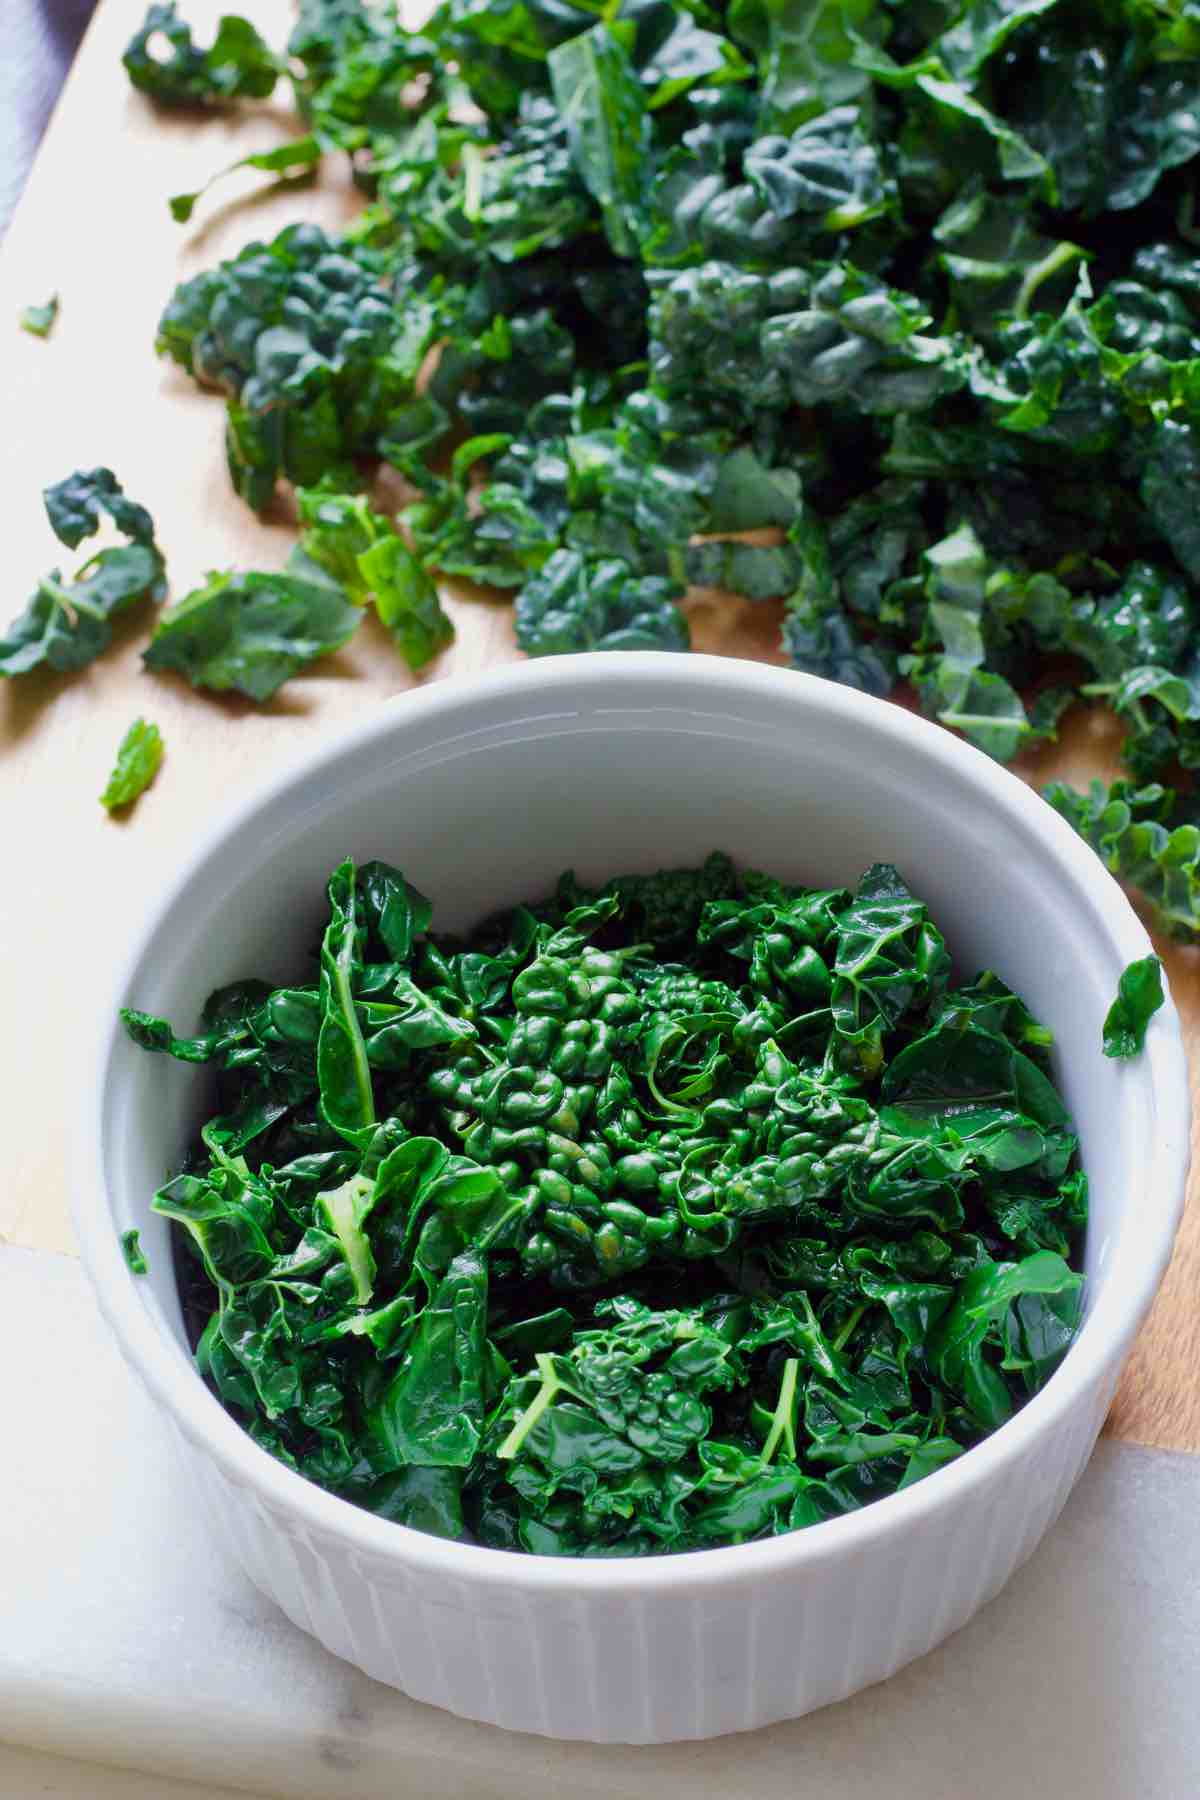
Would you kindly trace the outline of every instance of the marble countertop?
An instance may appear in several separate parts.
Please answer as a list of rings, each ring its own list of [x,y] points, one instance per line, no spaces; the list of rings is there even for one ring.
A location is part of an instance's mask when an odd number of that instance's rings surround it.
[[[1056,1528],[1003,1594],[958,1636],[884,1685],[801,1721],[715,1742],[643,1749],[554,1743],[466,1723],[381,1686],[331,1657],[255,1592],[215,1536],[175,1466],[162,1425],[108,1338],[78,1264],[65,1256],[0,1249],[0,1367],[22,1373],[5,1387],[5,1441],[22,1452],[8,1459],[0,1524],[0,1740],[39,1752],[210,1785],[179,1791],[178,1800],[225,1800],[229,1789],[299,1800],[552,1800],[569,1790],[580,1800],[803,1800],[1012,1800],[1013,1795],[1062,1800],[1193,1800],[1200,1788],[1200,1526],[1200,1459],[1103,1442]],[[0,1760],[0,1797],[177,1800],[165,1782],[106,1775],[26,1756]]]
[[[242,1800],[246,1791],[176,1780],[31,1751],[0,1743],[0,1800],[70,1800]]]

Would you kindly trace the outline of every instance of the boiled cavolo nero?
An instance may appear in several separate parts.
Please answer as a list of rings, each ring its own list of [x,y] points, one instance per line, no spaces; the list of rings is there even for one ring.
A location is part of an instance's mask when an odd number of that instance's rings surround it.
[[[200,1371],[227,1408],[265,1450],[326,1488],[395,1522],[489,1546],[552,1555],[639,1555],[745,1542],[834,1517],[921,1479],[999,1427],[1051,1374],[1079,1326],[1087,1189],[1072,1125],[1051,1075],[1049,1033],[994,973],[955,987],[942,934],[892,866],[872,867],[854,893],[791,887],[713,854],[700,869],[617,879],[593,892],[564,875],[552,900],[491,919],[464,942],[431,933],[431,905],[386,863],[342,864],[328,882],[329,918],[308,979],[293,987],[243,980],[212,995],[193,1038],[136,1010],[122,1016],[138,1045],[215,1069],[217,1106],[185,1166],[152,1201],[176,1225],[181,1289]]]

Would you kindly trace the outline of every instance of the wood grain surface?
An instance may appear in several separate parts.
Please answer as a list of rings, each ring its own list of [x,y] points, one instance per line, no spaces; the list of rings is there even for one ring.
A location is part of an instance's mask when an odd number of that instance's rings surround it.
[[[0,492],[6,620],[18,612],[37,577],[63,557],[44,520],[39,490],[75,468],[106,463],[156,518],[175,596],[190,590],[210,567],[283,565],[294,537],[286,517],[260,522],[231,493],[223,463],[221,406],[152,354],[156,319],[174,283],[301,216],[335,228],[358,204],[347,182],[326,172],[316,186],[263,190],[261,176],[239,177],[201,205],[191,228],[172,222],[165,196],[197,187],[211,172],[297,131],[286,110],[267,108],[206,118],[160,116],[128,88],[118,57],[144,11],[144,0],[102,0],[0,256]],[[70,1251],[68,1195],[72,1129],[79,1110],[82,1052],[111,956],[123,952],[131,920],[228,802],[413,681],[370,618],[347,649],[290,683],[268,707],[197,694],[176,678],[148,675],[139,662],[148,620],[135,614],[105,658],[75,677],[40,674],[0,684],[0,822],[3,826],[0,939],[4,947],[0,1068],[5,1165],[0,1191],[0,1240]],[[1200,1210],[1195,1184],[1172,1267],[1126,1373],[1110,1423],[1121,1437],[1190,1451],[1200,1447]],[[465,675],[516,656],[507,604],[450,584],[444,594],[459,635],[423,680]],[[695,644],[705,650],[779,661],[777,608],[699,595],[689,603]],[[168,749],[159,778],[126,823],[112,822],[97,803],[121,736],[139,714],[158,722]],[[1115,737],[1111,722],[1084,715],[1072,721],[1063,743],[1021,765],[1030,780],[1060,773],[1076,781],[1113,770]],[[1161,946],[1194,1060],[1200,1030],[1200,951]],[[16,328],[19,308],[57,291],[63,300],[55,335],[41,343]],[[240,7],[273,43],[284,37],[291,9],[280,0],[249,0]],[[203,43],[215,27],[221,0],[190,0],[185,12]]]

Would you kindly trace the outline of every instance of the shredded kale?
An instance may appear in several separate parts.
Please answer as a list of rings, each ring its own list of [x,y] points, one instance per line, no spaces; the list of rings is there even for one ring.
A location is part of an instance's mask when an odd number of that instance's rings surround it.
[[[784,648],[795,667],[884,695],[906,683],[923,711],[1004,761],[1050,737],[1076,701],[1104,701],[1125,726],[1123,762],[1134,783],[1186,785],[1200,760],[1200,263],[1198,239],[1200,36],[1188,6],[1140,0],[897,3],[893,0],[627,0],[603,13],[559,0],[441,0],[419,31],[367,0],[305,0],[288,45],[276,54],[228,18],[212,51],[198,51],[172,7],[154,6],[128,53],[132,76],[161,99],[222,99],[288,78],[307,134],[249,162],[281,175],[347,155],[367,205],[340,239],[300,223],[180,285],[161,317],[158,348],[226,400],[229,471],[239,496],[261,512],[285,482],[354,497],[386,466],[410,485],[398,525],[406,614],[422,613],[400,648],[415,663],[441,639],[430,581],[447,575],[514,592],[518,645],[531,656],[589,649],[688,648],[688,589],[715,588],[778,607]],[[1200,937],[1200,914],[1174,892],[1170,928]]]
[[[241,981],[211,996],[194,1037],[179,1038],[166,1020],[126,1009],[125,1028],[141,1048],[215,1068],[216,1105],[184,1167],[152,1199],[181,1237],[184,1296],[199,1370],[236,1420],[285,1465],[380,1516],[432,1533],[540,1555],[643,1555],[751,1541],[838,1516],[921,1480],[1001,1426],[1052,1374],[1080,1324],[1087,1191],[1073,1126],[1053,1080],[1049,1033],[993,972],[955,988],[941,931],[892,866],[871,868],[854,893],[793,888],[713,854],[701,868],[618,878],[591,892],[565,874],[551,900],[491,918],[466,942],[431,933],[432,906],[385,862],[344,863],[330,876],[328,920],[307,985]]]

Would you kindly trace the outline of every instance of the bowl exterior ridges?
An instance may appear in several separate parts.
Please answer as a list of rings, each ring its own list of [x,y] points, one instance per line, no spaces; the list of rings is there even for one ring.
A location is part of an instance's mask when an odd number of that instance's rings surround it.
[[[375,1679],[464,1718],[529,1733],[603,1743],[652,1744],[713,1737],[795,1718],[885,1679],[959,1630],[1004,1587],[1054,1523],[1091,1453],[1111,1400],[1118,1371],[1116,1364],[1062,1428],[967,1496],[911,1525],[900,1544],[889,1534],[784,1576],[766,1571],[715,1591],[699,1585],[666,1591],[528,1595],[361,1552],[349,1557],[289,1513],[231,1478],[176,1428],[175,1444],[224,1541],[252,1580],[294,1624]]]

